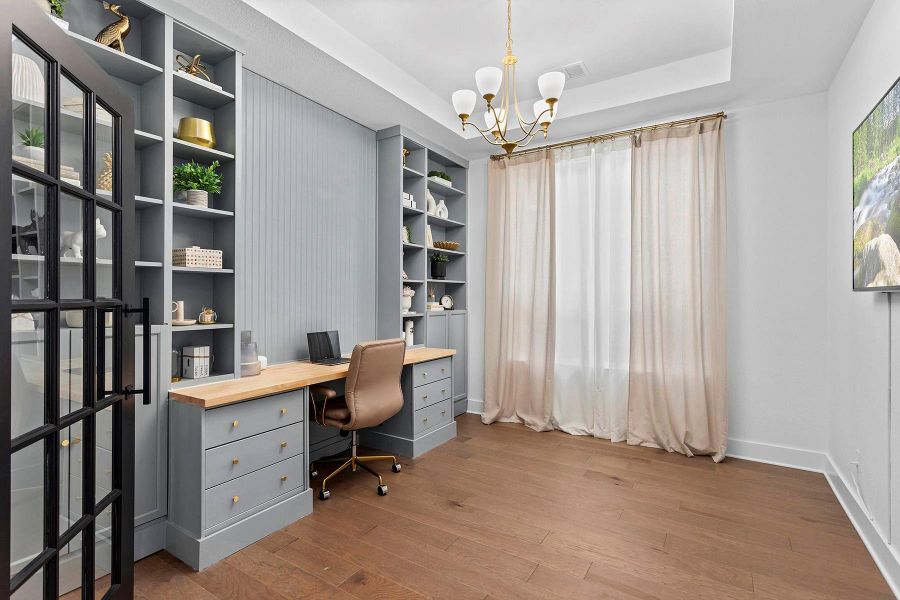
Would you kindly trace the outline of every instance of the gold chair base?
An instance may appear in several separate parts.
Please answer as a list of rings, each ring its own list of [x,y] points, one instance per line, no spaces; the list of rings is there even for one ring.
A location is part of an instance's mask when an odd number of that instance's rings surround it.
[[[385,487],[382,476],[366,465],[365,462],[384,461],[391,461],[393,466],[399,467],[396,457],[391,455],[361,456],[356,456],[355,453],[349,457],[338,457],[326,458],[314,461],[314,464],[325,463],[343,462],[340,466],[322,480],[320,492],[320,498],[327,498],[330,494],[327,485],[329,481],[350,467],[352,472],[356,472],[358,467],[364,470],[377,478],[379,483],[379,487]]]

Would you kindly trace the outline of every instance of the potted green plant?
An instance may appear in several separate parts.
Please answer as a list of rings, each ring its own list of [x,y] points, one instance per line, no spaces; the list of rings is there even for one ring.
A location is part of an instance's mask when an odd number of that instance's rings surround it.
[[[428,172],[428,179],[445,186],[450,187],[452,186],[452,182],[450,176],[442,171],[433,170]]]
[[[216,160],[209,166],[201,165],[192,160],[191,162],[178,165],[173,169],[173,184],[175,192],[184,192],[187,205],[207,207],[209,194],[221,194],[222,180],[222,175],[217,172],[220,163]]]
[[[431,266],[431,277],[434,279],[446,279],[446,266],[450,259],[447,254],[439,253],[435,253],[430,256]]]
[[[44,158],[44,143],[45,139],[44,132],[41,128],[34,127],[18,132],[19,144],[14,145],[13,154],[16,156],[29,159],[34,161],[43,162]]]
[[[64,20],[65,5],[68,0],[49,0],[50,10],[50,16],[55,23],[65,30],[69,30],[69,26],[68,22]]]

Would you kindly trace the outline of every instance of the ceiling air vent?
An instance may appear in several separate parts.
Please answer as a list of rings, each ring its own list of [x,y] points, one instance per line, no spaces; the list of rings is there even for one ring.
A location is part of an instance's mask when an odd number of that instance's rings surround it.
[[[576,61],[578,62],[571,63],[562,67],[561,70],[566,74],[567,80],[573,80],[583,78],[588,75],[588,71],[583,61]]]

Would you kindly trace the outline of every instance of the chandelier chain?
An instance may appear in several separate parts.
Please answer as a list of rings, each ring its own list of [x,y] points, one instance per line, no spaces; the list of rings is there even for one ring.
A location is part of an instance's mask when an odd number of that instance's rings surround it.
[[[512,52],[512,48],[513,42],[511,34],[511,4],[512,0],[507,0],[507,52],[510,53]]]

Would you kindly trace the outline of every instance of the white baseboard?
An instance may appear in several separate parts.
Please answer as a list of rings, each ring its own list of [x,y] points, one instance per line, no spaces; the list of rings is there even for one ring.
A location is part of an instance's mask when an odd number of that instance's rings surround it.
[[[879,569],[896,597],[900,599],[900,555],[893,546],[880,535],[874,524],[868,517],[860,501],[833,462],[830,456],[826,455],[827,466],[824,473],[835,495],[869,551]]]
[[[470,413],[479,415],[483,414],[484,408],[484,400],[474,399],[470,397],[468,400],[467,412]]]
[[[825,472],[829,465],[826,455],[822,452],[765,443],[736,439],[729,439],[726,456],[736,458],[810,471],[819,472]]]

